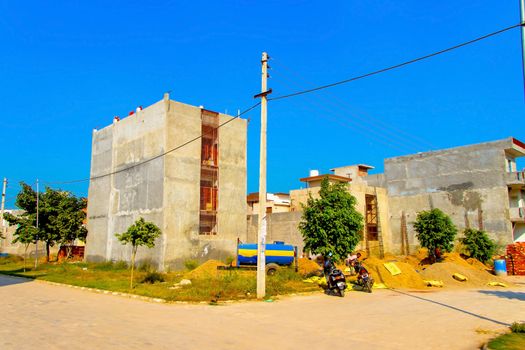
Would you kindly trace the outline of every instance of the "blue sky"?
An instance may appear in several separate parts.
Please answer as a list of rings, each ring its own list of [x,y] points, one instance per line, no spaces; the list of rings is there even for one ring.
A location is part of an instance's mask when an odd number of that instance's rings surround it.
[[[114,115],[124,116],[139,105],[147,106],[161,99],[164,92],[171,91],[171,99],[232,114],[254,104],[253,95],[260,91],[260,57],[264,50],[272,56],[270,85],[275,96],[344,79],[417,57],[519,23],[518,1],[388,1],[362,0],[332,1],[325,5],[317,1],[84,1],[0,1],[0,91],[3,158],[0,167],[0,176],[9,178],[7,207],[12,208],[20,180],[33,184],[37,178],[43,183],[89,178],[92,129],[109,125]],[[461,49],[393,71],[316,93],[270,102],[268,118],[268,192],[280,192],[301,187],[298,179],[307,175],[310,169],[319,169],[323,174],[333,167],[360,163],[370,164],[382,172],[383,158],[498,139],[513,136],[524,141],[524,96],[521,63],[520,33],[518,28]],[[248,191],[258,191],[259,114],[258,108],[248,115]],[[51,185],[87,196],[88,182],[73,185]]]

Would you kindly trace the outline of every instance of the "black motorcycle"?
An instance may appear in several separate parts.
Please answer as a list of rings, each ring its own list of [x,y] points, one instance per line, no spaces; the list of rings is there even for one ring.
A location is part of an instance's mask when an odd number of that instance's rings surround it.
[[[325,276],[327,276],[327,285],[330,292],[339,294],[340,297],[344,297],[345,293],[345,289],[347,288],[346,280],[345,276],[342,271],[338,269],[329,261],[329,266],[325,268]]]
[[[361,288],[371,294],[374,283],[374,279],[370,276],[368,270],[363,266],[362,262],[357,261],[354,263],[354,267],[358,277],[356,282]]]

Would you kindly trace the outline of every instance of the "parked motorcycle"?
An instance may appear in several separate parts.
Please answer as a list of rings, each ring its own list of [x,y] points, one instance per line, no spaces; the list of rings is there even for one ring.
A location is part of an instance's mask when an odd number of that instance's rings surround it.
[[[327,279],[327,285],[330,292],[339,294],[340,297],[344,297],[345,293],[345,289],[347,288],[346,279],[344,274],[341,270],[336,268],[334,264],[329,260],[325,263],[324,270],[325,276]]]
[[[357,282],[356,282],[361,288],[371,294],[374,283],[374,279],[370,276],[368,271],[367,270],[360,261],[355,261],[354,266],[355,270],[358,276],[357,278]]]

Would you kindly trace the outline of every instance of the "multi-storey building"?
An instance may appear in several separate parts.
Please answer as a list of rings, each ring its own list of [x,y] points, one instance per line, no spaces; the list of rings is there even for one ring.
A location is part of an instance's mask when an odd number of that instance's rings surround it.
[[[140,217],[153,222],[160,227],[162,234],[153,249],[139,248],[137,260],[151,259],[161,270],[168,266],[181,266],[185,260],[192,259],[203,260],[211,258],[222,258],[234,254],[237,238],[246,236],[246,121],[223,114],[173,101],[166,94],[162,100],[121,120],[116,117],[111,125],[93,132],[91,175],[88,198],[88,234],[86,246],[87,261],[130,260],[130,248],[119,243],[114,234],[123,232]]]

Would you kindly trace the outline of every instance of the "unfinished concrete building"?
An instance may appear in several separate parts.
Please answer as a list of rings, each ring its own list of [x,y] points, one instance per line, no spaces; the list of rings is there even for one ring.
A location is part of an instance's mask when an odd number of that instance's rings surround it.
[[[360,164],[360,165],[349,166],[331,169],[333,174],[319,175],[319,171],[310,171],[310,176],[299,179],[306,184],[306,188],[299,189],[290,191],[290,212],[275,212],[267,214],[267,241],[273,241],[280,240],[297,246],[301,253],[305,245],[298,226],[302,218],[302,204],[306,204],[309,196],[318,197],[322,181],[326,176],[330,183],[346,183],[350,192],[356,199],[356,208],[363,216],[365,220],[362,235],[362,239],[357,249],[367,250],[374,255],[378,255],[390,249],[389,244],[391,240],[388,216],[389,216],[387,193],[385,188],[368,186],[363,179],[372,167]],[[257,215],[248,215],[248,241],[255,241],[257,237]]]
[[[384,174],[372,175],[365,178],[369,185],[385,187],[388,191],[388,197],[391,219],[392,240],[391,245],[393,252],[404,252],[408,249],[414,249],[419,243],[416,238],[413,224],[419,211],[439,208],[452,218],[460,233],[467,227],[483,229],[494,239],[501,244],[507,244],[513,241],[525,240],[525,181],[523,172],[518,172],[516,168],[516,158],[525,156],[525,144],[511,137],[502,140],[442,150],[386,159],[384,163]]]
[[[88,198],[88,234],[86,246],[87,261],[130,260],[130,246],[123,246],[114,235],[123,232],[140,217],[153,222],[161,228],[162,234],[153,249],[139,248],[136,259],[153,261],[161,270],[169,266],[180,267],[186,259],[203,260],[213,258],[224,258],[235,253],[237,237],[245,238],[246,232],[246,120],[236,119],[223,125],[234,117],[173,101],[166,94],[162,100],[121,120],[115,119],[112,125],[93,132],[91,174]]]

